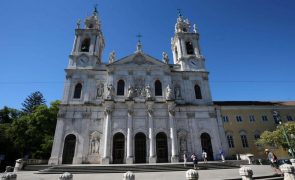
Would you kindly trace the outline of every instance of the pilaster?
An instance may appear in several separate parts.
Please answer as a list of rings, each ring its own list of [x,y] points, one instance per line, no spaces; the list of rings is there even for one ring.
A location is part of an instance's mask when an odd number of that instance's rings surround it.
[[[110,162],[110,142],[111,136],[110,138],[111,128],[111,117],[113,109],[113,102],[111,101],[105,101],[105,112],[104,110],[105,115],[105,119],[104,136],[104,148],[102,160],[102,164],[109,164]]]
[[[167,101],[168,106],[169,122],[170,127],[169,128],[170,132],[171,146],[171,161],[172,163],[179,162],[178,156],[177,143],[177,139],[175,123],[175,105],[174,101]]]
[[[146,102],[147,106],[148,119],[149,131],[149,143],[150,141],[149,148],[149,163],[156,163],[156,159],[155,146],[154,127],[153,116],[153,108],[154,102],[150,101],[148,101]]]
[[[128,114],[127,131],[127,152],[126,163],[129,164],[133,164],[134,159],[133,150],[133,119],[133,111],[134,113],[133,106],[134,102],[133,101],[129,101],[127,102],[126,102],[128,106]]]

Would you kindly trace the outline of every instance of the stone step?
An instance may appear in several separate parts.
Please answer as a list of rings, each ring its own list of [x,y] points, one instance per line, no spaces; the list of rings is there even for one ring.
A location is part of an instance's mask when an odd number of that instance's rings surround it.
[[[78,173],[123,173],[127,171],[140,172],[153,172],[176,171],[185,171],[193,168],[193,164],[189,163],[185,168],[183,164],[179,163],[173,164],[175,163],[167,163],[163,164],[138,164],[128,165],[124,164],[118,165],[64,165],[54,166],[41,170],[39,170],[39,173],[45,174],[47,173],[52,174],[50,173],[55,173],[57,174],[65,172]],[[226,169],[239,168],[239,166],[235,165],[230,164],[232,163],[218,163],[212,162],[210,163],[202,163],[198,164],[198,169],[202,170],[211,169]]]

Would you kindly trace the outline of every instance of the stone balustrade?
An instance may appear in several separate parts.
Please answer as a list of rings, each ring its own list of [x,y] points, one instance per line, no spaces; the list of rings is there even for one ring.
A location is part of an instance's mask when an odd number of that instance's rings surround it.
[[[198,180],[199,179],[199,175],[197,171],[193,169],[190,169],[186,171],[186,179],[189,180]]]
[[[59,176],[58,180],[73,180],[73,175],[71,173],[65,172],[65,173]]]
[[[284,175],[284,180],[295,180],[295,170],[294,166],[293,166],[289,164],[284,164],[280,166],[280,169]]]
[[[244,166],[240,168],[239,171],[240,176],[242,176],[242,180],[252,180],[253,178],[252,179],[253,173],[253,172],[251,168],[247,166]]]
[[[1,180],[16,180],[17,178],[17,174],[16,173],[8,172],[10,173],[5,173],[0,176],[1,178]]]
[[[124,180],[135,180],[135,174],[133,172],[129,171],[128,170],[125,174],[124,172],[123,179]]]

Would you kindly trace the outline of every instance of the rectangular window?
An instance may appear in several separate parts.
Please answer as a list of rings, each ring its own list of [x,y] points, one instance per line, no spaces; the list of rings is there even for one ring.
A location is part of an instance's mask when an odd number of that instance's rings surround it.
[[[229,122],[228,116],[222,116],[223,122],[227,122],[225,123]]]
[[[244,148],[248,148],[248,146],[249,148],[247,139],[246,135],[242,135],[240,136],[241,138],[242,145]]]
[[[233,137],[231,135],[227,135],[227,139],[229,148],[234,148],[234,144]]]
[[[254,122],[255,120],[255,119],[254,115],[250,115],[249,118],[250,122]]]
[[[266,115],[263,115],[262,117],[262,121],[268,121],[268,119]]]
[[[292,116],[288,115],[287,116],[287,121],[293,121],[293,120]]]
[[[242,122],[242,117],[240,116],[236,116],[237,123],[238,122]]]

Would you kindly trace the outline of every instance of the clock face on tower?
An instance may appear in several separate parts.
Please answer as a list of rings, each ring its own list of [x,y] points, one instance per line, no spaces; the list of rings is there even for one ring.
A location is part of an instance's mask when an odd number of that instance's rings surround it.
[[[82,56],[78,58],[78,63],[81,65],[87,65],[89,61],[89,58],[86,56]]]
[[[189,62],[190,67],[195,68],[193,69],[198,69],[199,67],[198,62],[196,60],[192,59],[190,59]]]

